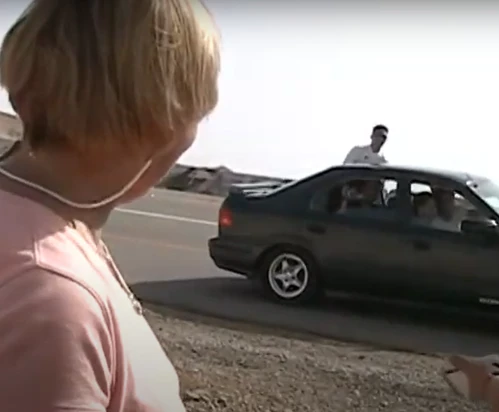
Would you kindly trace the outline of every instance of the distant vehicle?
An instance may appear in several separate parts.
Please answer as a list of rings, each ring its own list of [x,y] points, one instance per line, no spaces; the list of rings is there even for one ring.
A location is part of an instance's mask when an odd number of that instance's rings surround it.
[[[229,193],[243,192],[247,194],[252,193],[261,193],[276,189],[281,186],[290,182],[289,180],[282,180],[280,181],[265,181],[250,183],[243,183],[233,184],[229,189]]]
[[[243,189],[233,190],[223,202],[219,211],[218,236],[209,240],[209,253],[216,266],[258,281],[269,296],[283,302],[303,303],[314,301],[326,290],[368,295],[397,299],[427,300],[439,302],[499,305],[499,187],[488,179],[458,172],[390,166],[346,165],[331,168],[306,178],[263,190]],[[453,195],[455,213],[460,219],[457,231],[439,229],[423,224],[415,218],[413,199],[418,193],[432,191],[443,187]],[[345,209],[341,206],[349,186],[358,181],[374,181],[380,183],[376,207]]]

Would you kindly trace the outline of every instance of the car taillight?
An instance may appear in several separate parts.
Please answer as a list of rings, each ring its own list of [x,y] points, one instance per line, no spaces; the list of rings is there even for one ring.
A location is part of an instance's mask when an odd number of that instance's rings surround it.
[[[232,213],[228,208],[224,207],[222,207],[219,212],[219,225],[222,227],[228,227],[232,226],[233,222]]]

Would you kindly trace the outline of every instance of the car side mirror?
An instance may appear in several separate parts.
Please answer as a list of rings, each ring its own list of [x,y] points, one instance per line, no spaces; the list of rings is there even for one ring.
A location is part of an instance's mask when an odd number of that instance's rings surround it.
[[[474,234],[498,234],[498,227],[496,222],[491,220],[482,221],[478,220],[464,220],[461,224],[461,231],[465,233]]]

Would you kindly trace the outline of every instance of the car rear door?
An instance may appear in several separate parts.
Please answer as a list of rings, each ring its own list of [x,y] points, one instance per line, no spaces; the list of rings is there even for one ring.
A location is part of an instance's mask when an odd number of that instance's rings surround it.
[[[399,273],[404,262],[399,256],[406,252],[400,248],[401,230],[401,224],[404,214],[403,208],[396,206],[404,203],[391,198],[390,205],[370,213],[332,213],[320,204],[325,202],[312,203],[311,212],[305,224],[305,229],[307,236],[321,267],[324,278],[329,287],[340,290],[357,291],[361,293],[385,294],[395,290],[400,279]],[[407,195],[403,185],[398,184],[396,178],[389,176],[377,176],[384,180],[386,184],[393,182],[396,187],[391,187],[389,191],[399,199]],[[323,187],[318,191],[317,196],[322,196],[329,189]]]

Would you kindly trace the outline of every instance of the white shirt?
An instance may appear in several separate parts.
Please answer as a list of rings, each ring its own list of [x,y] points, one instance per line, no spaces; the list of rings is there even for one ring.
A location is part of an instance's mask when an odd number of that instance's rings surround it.
[[[384,156],[379,153],[374,153],[370,145],[366,146],[357,146],[353,147],[347,155],[343,163],[344,164],[369,164],[378,165],[383,164],[387,162]]]
[[[439,217],[433,219],[432,224],[433,227],[437,229],[454,232],[459,232],[461,231],[460,227],[460,223],[461,222],[456,219],[455,219],[448,221],[443,219]]]

